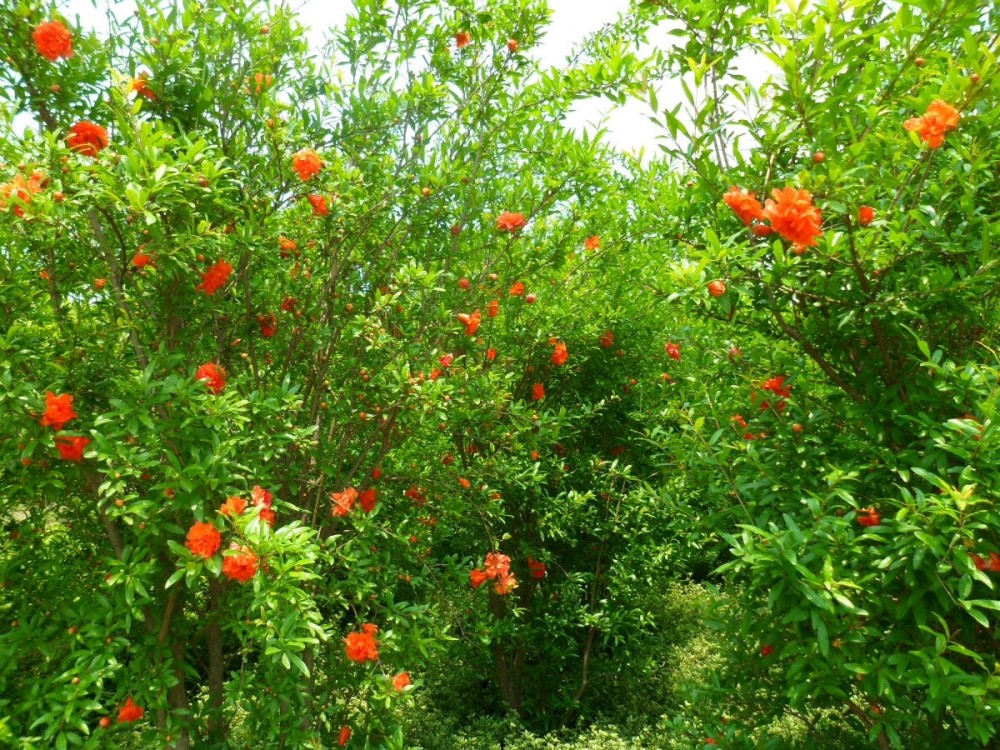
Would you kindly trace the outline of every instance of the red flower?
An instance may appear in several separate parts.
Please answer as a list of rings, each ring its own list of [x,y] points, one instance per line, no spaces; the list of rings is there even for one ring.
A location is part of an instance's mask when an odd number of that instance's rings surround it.
[[[770,391],[776,396],[780,398],[789,398],[791,395],[791,386],[784,386],[785,376],[775,376],[763,382],[761,386],[762,390]]]
[[[351,735],[351,728],[347,725],[342,725],[339,735],[338,744],[339,747],[343,747],[347,744],[350,739]]]
[[[986,569],[992,572],[1000,572],[1000,554],[992,550],[989,554],[989,561],[986,566]]]
[[[82,461],[84,449],[92,441],[86,437],[56,436],[55,441],[56,447],[62,460],[77,461]]]
[[[858,215],[858,219],[860,226],[865,227],[869,225],[874,219],[875,215],[875,211],[873,207],[867,205],[863,205],[859,208]]]
[[[921,139],[933,150],[943,145],[945,133],[958,129],[960,115],[958,111],[942,100],[934,100],[928,107],[927,111],[922,117],[910,119],[904,122],[904,128],[910,131],[917,131]]]
[[[345,644],[345,651],[347,658],[358,663],[364,663],[368,661],[374,661],[378,660],[379,656],[377,648],[377,642],[374,637],[374,633],[370,629],[365,632],[350,632],[344,640]]]
[[[456,45],[458,49],[462,49],[470,44],[472,40],[469,32],[465,31],[461,31],[457,33],[456,32],[455,37]]]
[[[544,385],[540,383],[537,383],[532,386],[532,396],[534,401],[539,401],[545,398],[545,390]]]
[[[306,148],[293,155],[292,160],[293,169],[302,181],[307,181],[319,173],[323,166],[323,161],[313,149]]]
[[[271,492],[259,486],[255,485],[252,489],[251,494],[252,505],[256,507],[271,508],[273,503],[273,496]]]
[[[518,296],[523,295],[525,288],[524,283],[520,281],[516,281],[511,287],[509,291],[510,296]]]
[[[817,245],[817,238],[822,235],[821,223],[822,219],[819,209],[813,205],[811,195],[808,191],[790,188],[772,190],[773,200],[767,199],[763,215],[770,221],[771,225],[783,238],[797,246],[810,247]]]
[[[185,545],[194,556],[206,559],[211,558],[218,550],[221,544],[221,534],[211,523],[197,522],[189,530],[186,539]]]
[[[489,361],[495,361],[497,354],[497,350],[491,347],[487,351],[486,356]]]
[[[238,496],[230,496],[220,507],[219,512],[224,515],[234,517],[240,515],[245,511],[247,504],[245,500]]]
[[[395,676],[393,682],[393,686],[396,691],[401,691],[412,684],[408,672],[404,671]]]
[[[708,290],[711,296],[715,298],[718,298],[724,295],[727,289],[726,284],[720,280],[713,280],[708,285]]]
[[[277,328],[277,318],[271,313],[264,315],[262,314],[257,316],[262,336],[266,338],[272,337],[276,334]]]
[[[66,423],[79,417],[73,409],[74,396],[70,394],[57,395],[47,390],[46,395],[46,407],[40,423],[42,427],[52,426],[55,431],[61,430]]]
[[[526,224],[526,219],[522,213],[514,213],[504,211],[497,219],[496,224],[498,231],[504,231],[513,233],[523,228]]]
[[[730,419],[734,424],[744,429],[748,426],[746,421],[742,415],[736,414]]]
[[[463,489],[469,489],[471,486],[471,481],[464,477],[459,477],[457,481]]]
[[[614,333],[610,330],[605,330],[599,339],[600,346],[603,348],[609,348],[613,345],[614,341]]]
[[[313,209],[314,215],[319,216],[327,216],[329,213],[329,209],[326,198],[320,195],[310,194],[307,199]]]
[[[130,695],[125,703],[119,711],[118,718],[118,723],[125,723],[139,720],[144,717],[144,709],[136,704]]]
[[[138,268],[143,268],[152,262],[152,255],[137,251],[134,255],[131,261],[132,265]]]
[[[339,517],[345,516],[351,511],[358,496],[357,490],[352,487],[348,487],[339,493],[335,492],[330,492],[330,498],[333,503],[332,515]]]
[[[450,367],[453,362],[453,355],[449,353],[446,353],[439,358],[439,362],[444,369]]]
[[[481,314],[479,310],[477,310],[470,314],[461,313],[457,315],[458,321],[464,325],[467,335],[472,336],[476,333],[479,328],[481,321]]]
[[[294,312],[297,302],[295,298],[291,297],[286,297],[283,301],[281,305],[281,310],[288,312]]]
[[[425,497],[419,488],[415,486],[412,486],[405,491],[404,496],[412,500],[416,505],[421,506],[425,505],[427,501]]]
[[[150,101],[156,101],[157,97],[155,93],[149,85],[148,80],[150,74],[143,72],[136,78],[132,79],[130,85],[130,89],[138,95],[143,97]]]
[[[509,572],[511,561],[509,557],[501,553],[495,552],[489,552],[485,557],[485,561],[484,565],[486,578],[495,579]]]
[[[72,36],[69,30],[59,21],[42,22],[33,30],[32,35],[38,53],[53,63],[61,58],[69,58],[73,56],[74,52],[72,48]]]
[[[672,342],[665,343],[665,349],[668,356],[677,361],[681,361],[681,356],[680,345]]]
[[[487,574],[481,568],[477,568],[469,572],[470,582],[474,589],[478,589],[488,578]]]
[[[763,645],[760,650],[760,654],[762,658],[766,658],[772,654],[775,648],[771,645]]]
[[[494,587],[494,592],[499,595],[505,595],[517,587],[517,581],[513,574],[505,573],[498,577]]]
[[[585,243],[585,249],[591,251],[599,249],[601,242],[600,237],[595,235],[588,238]]]
[[[746,226],[750,226],[753,221],[763,222],[764,218],[763,209],[753,192],[732,186],[723,197],[724,202],[728,205]]]
[[[552,363],[557,366],[561,366],[565,364],[568,359],[568,352],[566,344],[561,342],[555,343],[555,348],[551,358]]]
[[[375,507],[377,500],[377,493],[376,489],[372,487],[364,490],[359,494],[358,499],[359,504],[365,513],[370,513]]]
[[[868,508],[860,511],[857,520],[860,526],[864,527],[879,526],[881,521],[880,516],[874,508]]]
[[[225,370],[211,362],[203,364],[199,367],[195,374],[195,381],[204,381],[209,391],[216,395],[220,394],[224,389],[226,385],[226,374]]]
[[[713,745],[717,745],[717,743],[715,739],[711,737],[707,737],[704,741],[704,744]]]
[[[529,556],[527,559],[527,564],[532,577],[539,580],[545,577],[547,573],[547,566],[542,562],[535,560]]]
[[[195,291],[204,291],[206,295],[212,295],[225,284],[229,276],[232,272],[233,268],[229,263],[224,260],[218,260],[208,271],[201,274],[203,279],[202,283],[196,286]]]
[[[107,132],[104,128],[88,121],[82,121],[70,127],[70,133],[67,137],[67,145],[72,150],[77,151],[83,155],[96,158],[101,150],[107,147],[109,140]]]
[[[258,571],[258,558],[249,548],[234,542],[230,544],[230,550],[237,550],[236,554],[223,556],[222,573],[230,579],[245,582],[253,578]]]
[[[499,310],[499,300],[493,300],[489,303],[488,310],[488,316],[491,318],[497,317]]]

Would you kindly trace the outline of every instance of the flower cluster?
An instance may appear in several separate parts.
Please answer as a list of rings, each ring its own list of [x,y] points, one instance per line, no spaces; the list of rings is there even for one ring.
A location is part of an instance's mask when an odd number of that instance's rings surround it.
[[[229,551],[223,559],[222,572],[227,578],[243,583],[253,578],[258,570],[258,557],[247,547],[232,541]]]
[[[489,552],[485,557],[483,568],[476,568],[470,572],[470,582],[473,587],[478,589],[487,580],[495,580],[494,592],[500,595],[506,595],[518,585],[516,579],[510,571],[511,561],[509,557],[497,552]]]
[[[358,663],[364,663],[368,661],[377,661],[379,657],[377,646],[378,642],[375,637],[378,632],[377,626],[371,623],[367,623],[362,626],[362,632],[351,632],[344,638],[345,648],[345,653],[348,659]]]
[[[518,231],[526,225],[526,217],[521,213],[508,212],[504,211],[496,220],[496,225],[498,230],[513,233]]]
[[[351,511],[358,496],[357,490],[353,487],[348,487],[340,492],[331,492],[329,497],[333,503],[332,515],[339,517],[345,516]]]
[[[946,133],[957,129],[960,121],[960,115],[957,110],[942,100],[933,100],[922,117],[908,119],[904,123],[904,128],[909,131],[918,133],[921,139],[932,149],[942,147]]]
[[[125,703],[119,711],[118,718],[118,723],[125,723],[137,721],[143,718],[145,713],[143,707],[137,705],[132,697],[128,696]]]
[[[305,182],[315,176],[322,170],[323,162],[317,153],[312,149],[307,148],[300,151],[293,155],[292,160],[293,169],[302,181]]]
[[[202,279],[202,283],[196,286],[195,291],[202,291],[207,295],[212,295],[225,284],[234,268],[226,261],[220,259],[206,272],[201,273]]]
[[[32,32],[32,36],[37,52],[51,62],[72,57],[74,53],[72,46],[72,34],[59,20],[40,23]]]
[[[206,386],[213,394],[218,395],[225,389],[226,383],[226,373],[224,369],[211,362],[202,365],[198,368],[195,374],[195,380],[205,382]]]
[[[106,129],[101,126],[88,121],[82,121],[75,124],[70,128],[70,132],[66,139],[67,145],[70,149],[86,156],[96,158],[101,150],[107,147],[109,143],[109,138]]]

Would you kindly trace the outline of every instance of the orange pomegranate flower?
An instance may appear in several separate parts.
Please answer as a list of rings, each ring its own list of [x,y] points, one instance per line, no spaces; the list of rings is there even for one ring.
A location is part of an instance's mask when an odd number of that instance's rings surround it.
[[[487,574],[481,568],[477,568],[469,572],[470,582],[474,589],[478,589],[488,578]]]
[[[817,238],[822,235],[821,223],[822,219],[820,211],[813,204],[811,195],[808,191],[789,187],[772,191],[773,198],[766,201],[764,215],[770,222],[772,226],[785,240],[803,248],[817,245]]]
[[[496,225],[498,230],[513,233],[523,228],[526,224],[526,219],[522,213],[514,213],[505,211],[497,218]]]
[[[517,587],[517,582],[515,576],[510,573],[504,573],[498,577],[494,587],[494,592],[499,595],[505,595]]]
[[[66,139],[69,148],[83,155],[96,158],[99,152],[108,146],[109,140],[106,129],[88,121],[82,121],[75,124],[70,128],[70,132]]]
[[[134,255],[131,261],[132,265],[138,268],[143,268],[151,263],[153,259],[151,254],[142,253],[141,251],[137,251]]]
[[[329,209],[326,198],[320,195],[310,194],[307,199],[313,209],[314,215],[319,216],[327,216],[329,213]]]
[[[532,395],[534,401],[539,401],[545,398],[545,390],[544,385],[540,383],[537,383],[532,386]]]
[[[309,180],[320,172],[323,166],[323,161],[313,149],[305,148],[293,155],[292,162],[293,169],[304,183]]]
[[[242,583],[251,579],[256,575],[258,568],[258,557],[247,547],[232,541],[230,545],[230,551],[236,550],[235,554],[227,555],[223,557],[222,573],[228,578]]]
[[[457,315],[458,321],[464,325],[467,335],[472,336],[478,331],[481,321],[481,314],[479,310],[475,310],[472,314],[461,313]]]
[[[723,197],[724,202],[728,205],[746,226],[750,226],[755,221],[760,222],[764,220],[763,208],[753,192],[733,186]]]
[[[342,747],[346,746],[351,736],[351,728],[347,725],[343,725],[340,731],[338,741],[338,746]]]
[[[118,718],[118,723],[125,723],[137,721],[144,717],[144,709],[136,704],[133,698],[129,696],[125,703],[119,711]]]
[[[555,348],[551,358],[552,363],[557,366],[561,366],[565,364],[568,359],[568,350],[566,344],[561,342],[555,343]]]
[[[585,249],[591,251],[596,250],[600,248],[601,242],[600,237],[595,235],[588,238],[585,243]]]
[[[916,131],[929,148],[935,149],[943,145],[944,139],[946,133],[957,129],[960,121],[960,113],[954,108],[942,100],[935,100],[930,103],[926,112],[922,117],[910,119],[904,122],[904,128],[910,131]]]
[[[501,553],[491,552],[485,556],[485,561],[484,566],[486,577],[490,579],[495,579],[509,572],[511,561],[509,557]]]
[[[605,330],[599,339],[599,342],[602,348],[609,348],[613,345],[614,341],[614,333],[610,330]]]
[[[53,63],[58,60],[72,57],[74,53],[72,46],[72,35],[65,25],[58,21],[50,21],[39,24],[32,32],[32,36],[37,52]]]
[[[224,389],[226,385],[226,373],[224,369],[211,362],[202,365],[198,368],[195,374],[195,380],[205,382],[209,391],[216,395],[220,394]]]
[[[84,450],[91,441],[88,437],[73,437],[60,435],[55,438],[56,447],[60,455],[60,459],[65,460],[78,462],[83,460],[83,454]]]
[[[534,560],[530,555],[527,559],[529,570],[533,578],[539,580],[545,577],[547,572],[547,567],[545,563]]]
[[[40,423],[42,427],[52,426],[54,430],[61,430],[66,423],[79,417],[73,409],[74,396],[70,394],[57,395],[47,390],[46,395],[46,407]]]
[[[352,487],[348,487],[340,493],[334,492],[330,492],[330,499],[334,504],[332,510],[332,515],[340,517],[345,516],[351,511],[358,496],[357,490]]]
[[[202,283],[196,286],[195,291],[203,291],[207,295],[212,295],[225,284],[233,270],[232,266],[224,260],[218,260],[208,271],[201,274],[203,279]]]
[[[221,544],[221,534],[211,523],[197,522],[189,530],[186,539],[185,545],[194,556],[206,559],[211,558],[218,550]]]
[[[456,45],[458,49],[462,49],[470,44],[472,40],[469,32],[465,31],[461,31],[455,34]]]
[[[510,296],[519,296],[523,295],[525,290],[525,284],[521,281],[516,281],[511,287],[509,291]]]
[[[488,310],[488,316],[491,318],[496,317],[499,313],[499,301],[495,299],[489,303]]]
[[[368,661],[377,661],[379,657],[377,646],[377,642],[372,631],[367,629],[366,632],[353,632],[348,634],[344,639],[345,647],[345,653],[347,658],[358,663],[364,663]]]
[[[370,487],[359,493],[358,502],[362,509],[366,513],[371,513],[375,508],[377,500],[377,491],[374,487]]]
[[[131,80],[130,86],[130,90],[150,101],[157,101],[157,96],[149,84],[149,72],[141,72],[139,76]]]
[[[396,691],[401,691],[412,684],[408,672],[404,671],[395,676],[393,682],[393,686]]]
[[[247,504],[245,500],[238,496],[230,496],[220,507],[219,512],[223,515],[234,517],[240,515],[245,511]]]
[[[497,354],[497,349],[492,347],[487,350],[486,356],[487,360],[491,361],[495,361]]]

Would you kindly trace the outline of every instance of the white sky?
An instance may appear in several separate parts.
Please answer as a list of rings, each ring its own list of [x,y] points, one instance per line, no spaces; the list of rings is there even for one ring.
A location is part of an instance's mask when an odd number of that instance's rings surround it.
[[[613,19],[628,7],[628,0],[548,0],[553,12],[552,21],[541,44],[527,52],[542,62],[543,67],[562,65],[578,41]],[[636,152],[643,147],[649,156],[655,150],[655,139],[661,130],[647,119],[651,113],[647,104],[634,101],[620,108],[606,101],[592,99],[579,102],[566,123],[575,130],[595,132],[606,116],[607,140],[622,151]],[[290,7],[297,8],[300,22],[310,29],[309,36],[314,48],[319,48],[329,28],[340,25],[353,7],[353,0],[291,0]],[[84,25],[91,24],[99,30],[106,28],[104,18],[105,0],[97,0],[98,12],[92,0],[68,0],[60,10],[71,20],[78,15]],[[127,0],[117,5],[119,14],[131,13],[136,5],[135,0]],[[665,103],[662,85],[658,91],[661,108]]]

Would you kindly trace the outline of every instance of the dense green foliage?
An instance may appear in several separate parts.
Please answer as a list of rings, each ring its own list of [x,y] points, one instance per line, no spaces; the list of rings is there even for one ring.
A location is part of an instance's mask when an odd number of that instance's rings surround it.
[[[1000,551],[997,320],[997,10],[978,2],[711,3],[644,1],[583,42],[563,68],[547,69],[533,55],[550,17],[545,0],[361,0],[321,54],[311,52],[293,12],[258,0],[143,2],[134,15],[110,14],[111,37],[104,41],[35,0],[0,0],[0,447],[0,741],[17,748],[116,747],[660,748],[947,747],[996,742]],[[589,97],[644,101],[663,130],[660,153],[641,160],[564,126],[574,102]],[[744,76],[756,64],[772,71],[762,84]],[[667,103],[658,82],[670,81],[682,98]]]

